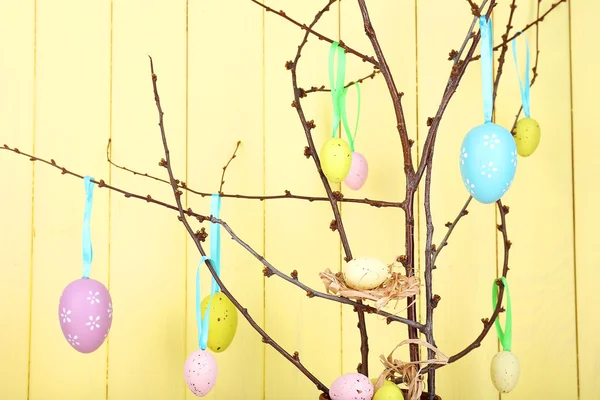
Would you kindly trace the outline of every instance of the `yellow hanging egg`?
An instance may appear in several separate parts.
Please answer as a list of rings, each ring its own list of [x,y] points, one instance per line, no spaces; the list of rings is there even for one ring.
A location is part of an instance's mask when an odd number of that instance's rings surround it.
[[[518,121],[516,125],[516,131],[515,140],[518,154],[523,157],[527,157],[535,151],[540,141],[541,131],[538,122],[531,118],[523,118]]]
[[[350,171],[352,160],[352,153],[349,144],[341,138],[331,138],[325,142],[321,150],[320,155],[321,166],[324,173],[328,180],[333,183],[339,183],[343,181]]]
[[[401,390],[397,385],[390,381],[385,380],[383,386],[376,391],[372,400],[404,400],[404,396]],[[372,379],[373,386],[378,379]]]
[[[238,323],[238,315],[237,310],[233,304],[222,292],[218,292],[213,297],[211,304],[207,347],[214,352],[222,352],[227,349],[232,342],[235,335]],[[201,312],[204,319],[210,297],[210,294],[201,301]]]

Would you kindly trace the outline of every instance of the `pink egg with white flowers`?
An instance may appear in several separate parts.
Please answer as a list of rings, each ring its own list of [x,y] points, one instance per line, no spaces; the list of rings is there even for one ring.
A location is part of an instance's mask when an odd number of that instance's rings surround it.
[[[374,394],[374,386],[367,376],[358,373],[348,373],[337,378],[332,384],[329,391],[329,395],[332,400],[371,400]]]
[[[350,189],[357,190],[361,188],[364,184],[368,176],[368,166],[367,162],[365,158],[362,154],[357,152],[353,152],[350,170],[344,181],[344,182]]]
[[[216,361],[212,354],[207,351],[197,350],[188,356],[184,365],[184,375],[187,386],[196,396],[201,397],[206,396],[212,389],[216,382],[218,370]]]
[[[112,301],[109,292],[103,284],[93,279],[83,278],[72,282],[65,288],[60,298],[58,312],[61,329],[65,338],[74,349],[82,353],[91,353],[100,347],[108,335],[111,326],[113,314]]]

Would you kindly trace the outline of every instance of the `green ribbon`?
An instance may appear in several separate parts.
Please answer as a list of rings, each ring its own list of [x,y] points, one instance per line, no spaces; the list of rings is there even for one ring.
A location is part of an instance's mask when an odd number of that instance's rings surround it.
[[[329,56],[329,74],[333,107],[332,136],[333,138],[337,136],[337,132],[341,121],[344,127],[351,151],[354,151],[354,142],[356,138],[358,127],[360,113],[361,97],[360,85],[357,82],[352,85],[356,87],[358,99],[356,123],[354,133],[352,135],[349,125],[346,110],[346,97],[348,89],[344,87],[346,66],[346,55],[344,49],[340,47],[338,42],[333,42],[330,49]],[[334,66],[336,53],[337,55],[337,77]]]
[[[512,314],[511,305],[510,294],[507,281],[505,277],[501,277],[501,280],[505,289],[506,301],[506,311],[505,330],[503,331],[500,325],[499,316],[495,321],[495,328],[501,344],[504,351],[510,351],[512,342]],[[495,309],[497,305],[498,293],[499,289],[497,287],[496,281],[494,281],[492,296],[493,302],[493,309]]]

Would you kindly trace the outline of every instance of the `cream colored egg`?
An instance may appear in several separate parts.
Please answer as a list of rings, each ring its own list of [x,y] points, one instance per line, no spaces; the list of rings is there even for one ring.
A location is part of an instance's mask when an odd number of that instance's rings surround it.
[[[516,355],[509,351],[501,351],[494,356],[491,363],[491,375],[492,383],[499,392],[504,393],[508,393],[514,389],[518,382],[520,371],[520,365],[519,360]]]
[[[365,257],[354,259],[347,263],[344,270],[344,278],[347,285],[355,289],[372,289],[381,285],[390,275],[388,265],[378,259]]]

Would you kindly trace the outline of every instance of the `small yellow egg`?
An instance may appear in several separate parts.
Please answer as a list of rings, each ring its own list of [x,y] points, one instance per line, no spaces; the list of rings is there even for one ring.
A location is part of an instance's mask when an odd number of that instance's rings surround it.
[[[397,385],[390,381],[385,380],[383,386],[376,391],[374,396],[371,400],[404,400],[404,396],[401,390]],[[372,379],[373,386],[378,379]]]
[[[348,143],[344,140],[340,138],[331,138],[325,142],[321,150],[320,155],[321,166],[324,173],[328,180],[333,183],[339,183],[343,181],[350,171],[352,160],[352,152]]]
[[[516,142],[517,150],[518,154],[523,157],[527,157],[535,151],[540,141],[541,131],[539,124],[533,118],[523,118],[518,121],[516,127],[516,134],[514,138]]]
[[[509,351],[501,351],[494,356],[492,360],[490,369],[492,382],[496,389],[502,393],[508,393],[514,389],[518,382],[520,371],[520,365],[519,360],[516,355]]]
[[[375,258],[364,257],[351,260],[346,265],[344,269],[344,279],[347,285],[352,288],[362,290],[373,289],[381,285],[384,281],[388,279],[390,275],[388,265],[381,261]]]
[[[236,332],[238,323],[238,315],[237,310],[231,301],[221,292],[217,292],[213,297],[211,305],[208,334],[208,348],[214,352],[222,352],[227,349],[232,342]],[[201,312],[204,319],[210,297],[210,294],[201,301]]]

